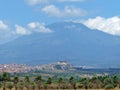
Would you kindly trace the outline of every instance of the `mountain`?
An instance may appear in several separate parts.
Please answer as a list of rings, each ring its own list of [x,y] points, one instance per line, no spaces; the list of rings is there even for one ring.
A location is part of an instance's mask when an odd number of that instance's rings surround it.
[[[98,30],[92,30],[83,25],[84,24],[69,22],[57,22],[59,23],[55,23],[45,26],[53,30],[53,33],[44,34],[42,33],[34,33],[30,35],[28,35],[22,36],[5,44],[0,46],[0,63],[17,63],[36,64],[45,64],[62,60],[66,60],[73,64],[74,65],[82,65],[96,67],[119,67],[120,65],[120,37],[107,34]]]

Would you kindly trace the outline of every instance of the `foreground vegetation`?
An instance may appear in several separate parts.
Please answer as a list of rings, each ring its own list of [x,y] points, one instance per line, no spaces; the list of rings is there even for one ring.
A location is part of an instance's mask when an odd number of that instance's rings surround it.
[[[58,90],[56,89],[112,89],[116,88],[119,89],[120,87],[120,77],[116,76],[101,76],[89,78],[83,78],[75,79],[75,78],[71,76],[70,78],[66,79],[62,77],[56,78],[52,78],[50,77],[46,79],[43,79],[40,75],[35,77],[34,76],[32,77],[26,76],[23,78],[22,78],[18,76],[13,76],[13,77],[8,74],[9,73],[3,72],[5,73],[1,74],[0,81],[0,88],[4,90],[13,90],[11,89],[20,90],[41,90],[54,89]]]

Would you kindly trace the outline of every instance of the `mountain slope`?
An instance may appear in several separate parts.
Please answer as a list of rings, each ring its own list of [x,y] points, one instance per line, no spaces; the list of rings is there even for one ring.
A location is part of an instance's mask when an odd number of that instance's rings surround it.
[[[43,64],[57,61],[58,60],[63,60],[65,59],[72,63],[76,65],[86,65],[98,67],[116,67],[120,65],[119,63],[120,57],[120,37],[107,34],[97,30],[91,30],[85,26],[81,24],[77,23],[67,22],[61,22],[59,23],[54,23],[50,25],[46,26],[49,28],[54,31],[54,32],[50,34],[46,34],[34,33],[30,35],[26,36],[19,37],[19,38],[15,40],[0,46],[0,55],[1,63],[19,63],[38,64]]]

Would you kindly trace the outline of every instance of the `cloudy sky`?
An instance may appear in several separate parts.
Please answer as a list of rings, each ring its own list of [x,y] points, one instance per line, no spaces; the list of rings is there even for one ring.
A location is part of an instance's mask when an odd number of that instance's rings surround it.
[[[75,22],[82,23],[88,27],[92,29],[97,29],[104,32],[109,34],[114,35],[120,36],[120,5],[119,7],[120,0],[1,0],[0,3],[0,42],[5,42],[9,38],[13,39],[13,37],[17,37],[23,35],[29,35],[33,32],[44,33],[52,33],[52,29],[51,31],[50,29],[45,27],[45,25],[50,24],[55,22],[66,21],[71,21]]]

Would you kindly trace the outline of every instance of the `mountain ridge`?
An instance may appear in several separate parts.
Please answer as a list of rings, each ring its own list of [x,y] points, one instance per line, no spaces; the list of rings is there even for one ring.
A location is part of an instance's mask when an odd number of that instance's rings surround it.
[[[45,26],[50,29],[53,30],[53,33],[48,34],[38,33],[34,33],[30,35],[19,37],[19,38],[0,46],[0,59],[2,60],[1,63],[10,63],[15,62],[19,63],[42,64],[53,62],[60,61],[60,59],[66,59],[71,63],[75,64],[76,65],[83,65],[97,67],[106,67],[107,64],[109,68],[110,67],[117,67],[120,65],[118,64],[120,57],[120,37],[118,36],[113,36],[97,30],[92,30],[82,24],[78,23],[68,22],[58,22],[60,23],[56,23]]]

